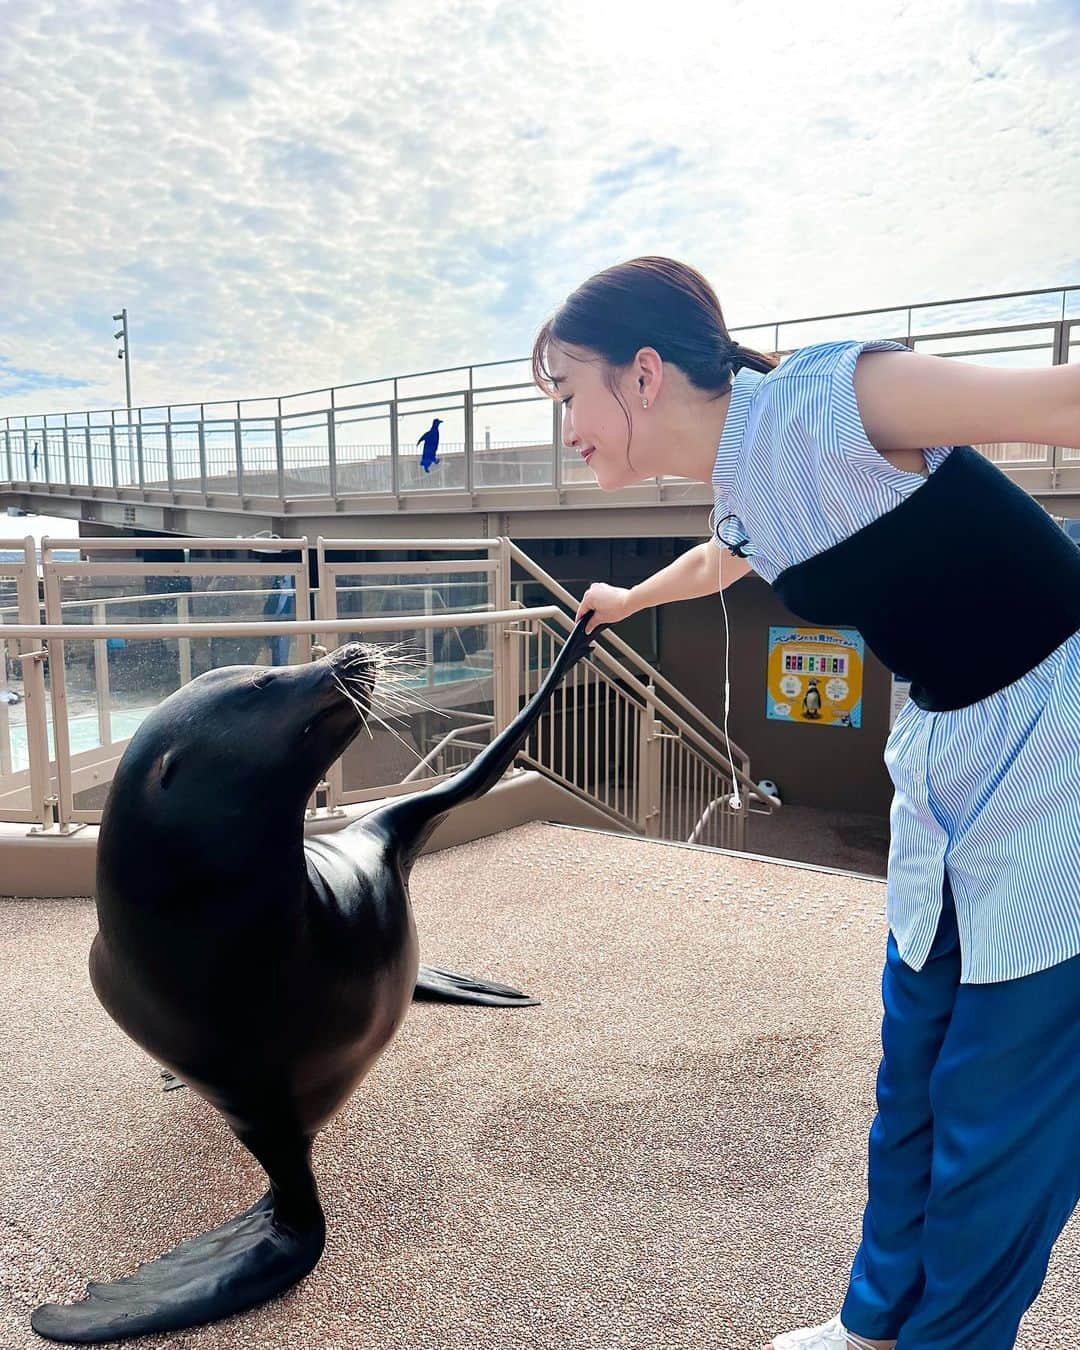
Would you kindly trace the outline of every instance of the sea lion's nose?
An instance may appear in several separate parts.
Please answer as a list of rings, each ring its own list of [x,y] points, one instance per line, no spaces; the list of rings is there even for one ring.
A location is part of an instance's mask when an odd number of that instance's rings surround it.
[[[328,664],[334,668],[355,667],[365,663],[372,664],[372,654],[366,645],[358,641],[352,641],[328,653],[325,658]]]

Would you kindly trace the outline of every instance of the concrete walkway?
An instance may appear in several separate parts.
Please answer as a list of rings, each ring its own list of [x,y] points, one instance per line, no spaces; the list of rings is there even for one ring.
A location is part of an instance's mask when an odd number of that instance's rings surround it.
[[[772,815],[749,813],[746,852],[861,873],[885,878],[888,858],[890,826],[888,812],[867,813],[786,804]]]
[[[623,837],[537,824],[421,859],[412,886],[425,959],[523,986],[545,1002],[523,1012],[417,1005],[371,1076],[316,1144],[315,1162],[329,1221],[328,1251],[312,1275],[282,1299],[218,1325],[133,1345],[301,1350],[576,1350],[580,1347],[751,1350],[778,1330],[831,1317],[838,1307],[859,1233],[879,1031],[884,889],[881,883]],[[88,1278],[110,1278],[241,1211],[263,1191],[264,1177],[215,1113],[188,1090],[162,1094],[154,1065],[110,1022],[87,984],[86,955],[96,923],[88,900],[0,901],[0,1348],[42,1346],[27,1324],[36,1302],[78,1298]],[[1044,1289],[1021,1329],[1021,1350],[1066,1350],[1080,1343],[1080,1223],[1074,1218],[1054,1252]]]

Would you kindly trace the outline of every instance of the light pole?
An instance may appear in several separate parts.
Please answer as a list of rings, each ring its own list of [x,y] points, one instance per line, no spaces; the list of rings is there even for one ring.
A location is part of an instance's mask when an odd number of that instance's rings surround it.
[[[131,421],[132,405],[127,311],[125,306],[119,314],[113,314],[113,320],[121,323],[121,329],[114,334],[114,338],[122,343],[117,355],[124,362],[127,416],[127,432],[129,467],[129,485],[135,485],[136,478],[135,458],[131,430]]]

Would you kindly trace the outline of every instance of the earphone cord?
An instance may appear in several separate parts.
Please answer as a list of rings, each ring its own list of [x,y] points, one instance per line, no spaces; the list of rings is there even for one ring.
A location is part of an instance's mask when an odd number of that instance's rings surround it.
[[[742,804],[728,729],[730,702],[730,632],[723,582],[723,553],[721,549],[720,556],[720,591],[725,630],[725,673],[724,696],[724,733],[732,775],[733,792],[730,798],[730,803],[733,809],[740,811]]]

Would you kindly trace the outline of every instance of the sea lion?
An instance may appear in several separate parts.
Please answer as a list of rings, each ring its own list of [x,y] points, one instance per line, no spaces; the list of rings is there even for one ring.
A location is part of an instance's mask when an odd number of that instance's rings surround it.
[[[465,770],[424,792],[393,800],[336,834],[304,840],[304,807],[325,770],[353,739],[369,712],[378,650],[354,642],[307,666],[226,668],[205,673],[169,697],[141,724],[117,767],[100,828],[96,890],[99,929],[90,952],[90,977],[97,996],[118,1025],[161,1064],[213,1104],[267,1172],[271,1189],[246,1212],[109,1284],[89,1284],[86,1298],[73,1305],[42,1304],[31,1316],[33,1329],[54,1341],[91,1343],[153,1332],[166,1333],[234,1314],[281,1293],[312,1270],[324,1250],[325,1224],[310,1160],[311,1141],[353,1091],[399,1027],[417,985],[418,943],[408,893],[409,873],[427,838],[450,810],[494,787],[531,731],[559,682],[596,639],[577,624],[537,693],[511,724]],[[459,998],[471,996],[469,978],[432,970],[418,992]]]

